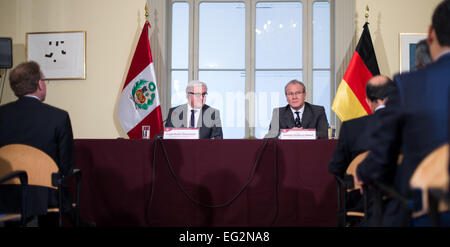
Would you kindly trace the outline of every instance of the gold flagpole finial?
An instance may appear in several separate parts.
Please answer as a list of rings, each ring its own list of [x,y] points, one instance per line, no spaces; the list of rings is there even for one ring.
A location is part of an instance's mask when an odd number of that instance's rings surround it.
[[[369,14],[369,7],[370,6],[366,5],[365,14],[365,18],[366,22],[368,22]]]
[[[146,3],[145,8],[145,14],[146,22],[149,22],[149,12],[148,3]]]

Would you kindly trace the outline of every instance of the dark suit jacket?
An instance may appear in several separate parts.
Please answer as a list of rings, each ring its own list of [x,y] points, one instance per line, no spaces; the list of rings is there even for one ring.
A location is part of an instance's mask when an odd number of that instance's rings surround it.
[[[220,111],[205,104],[203,107],[198,120],[199,136],[200,139],[212,139],[210,138],[219,139],[223,139],[220,115]],[[169,110],[166,122],[165,127],[184,128],[188,128],[188,120],[186,116],[188,116],[187,111],[188,110],[187,103],[179,106],[171,108]]]
[[[373,114],[350,120],[343,122],[340,131],[338,144],[335,150],[332,158],[328,165],[329,172],[344,179],[344,175],[351,161],[358,155],[368,150],[369,146],[370,136],[377,122],[377,116],[385,109],[383,108],[378,110]],[[364,203],[359,190],[354,190],[356,191],[347,192],[345,199],[346,199],[346,208],[355,211],[363,212],[364,208]],[[372,191],[366,190],[368,201],[367,208],[368,206],[368,222],[363,222],[368,225],[375,225],[378,215],[374,215],[372,208],[373,203]]]
[[[71,172],[74,166],[74,146],[72,130],[69,114],[65,111],[41,102],[37,99],[24,96],[13,102],[0,106],[0,147],[9,144],[26,144],[37,148],[43,151],[53,158],[56,163],[59,167],[60,173],[65,174]]]
[[[349,165],[354,158],[361,153],[366,152],[369,148],[369,144],[370,134],[373,129],[375,125],[375,121],[376,116],[385,109],[380,109],[373,114],[350,120],[343,122],[341,126],[339,137],[338,144],[335,150],[332,158],[328,165],[328,170],[335,175],[343,177]]]
[[[42,150],[52,158],[58,166],[61,173],[65,175],[73,171],[74,166],[74,146],[72,130],[69,114],[65,111],[46,104],[37,99],[24,96],[13,102],[0,106],[0,147],[9,144],[26,144]],[[58,205],[58,194],[56,190],[31,186],[28,195],[32,204],[28,205],[28,210],[35,212],[45,213],[48,207],[53,207]],[[64,211],[69,209],[72,201],[70,192],[63,183],[63,201]],[[7,188],[0,191],[0,197],[7,198],[14,198],[17,190]],[[13,202],[7,200],[1,200],[0,208]]]
[[[381,180],[394,185],[397,190],[404,194],[409,190],[409,181],[414,171],[423,158],[437,147],[448,141],[449,96],[448,98],[450,83],[450,54],[446,54],[435,62],[422,69],[409,73],[394,76],[397,88],[390,97],[385,110],[380,115],[379,124],[373,133],[370,145],[371,154],[360,164],[357,170],[358,177],[366,183],[376,180]],[[405,215],[397,201],[391,200],[386,209],[386,213],[384,218],[386,225],[399,225],[403,223],[399,216]],[[404,154],[402,163],[397,167],[396,160],[400,152]]]
[[[302,124],[303,128],[308,129],[316,129],[316,137],[319,139],[328,138],[328,123],[324,108],[325,107],[310,104],[307,102],[305,102],[305,106],[302,118]],[[278,137],[280,133],[280,129],[292,129],[295,125],[295,120],[289,105],[288,106],[273,109],[272,118],[269,131],[264,138],[273,138]]]

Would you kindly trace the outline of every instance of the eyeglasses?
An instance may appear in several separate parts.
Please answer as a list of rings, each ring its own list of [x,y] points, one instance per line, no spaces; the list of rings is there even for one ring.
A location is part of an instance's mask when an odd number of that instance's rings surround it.
[[[298,96],[304,93],[305,92],[301,92],[297,91],[298,92],[292,92],[285,94],[290,97],[291,97],[295,95],[296,96]]]
[[[199,96],[205,97],[207,94],[207,92],[199,93],[190,92],[187,94],[193,95],[197,97],[201,97]]]

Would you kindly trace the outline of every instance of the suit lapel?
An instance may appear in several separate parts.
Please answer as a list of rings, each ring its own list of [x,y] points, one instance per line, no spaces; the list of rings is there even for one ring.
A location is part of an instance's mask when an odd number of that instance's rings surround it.
[[[280,128],[284,128],[289,129],[293,128],[295,125],[294,121],[294,117],[291,110],[289,105],[288,105],[280,110],[280,119],[282,119],[283,120],[279,122],[282,123],[286,123],[286,126],[281,126],[280,124]]]
[[[187,104],[185,104],[180,106],[182,111],[181,111],[180,115],[180,119],[184,120],[183,121],[183,126],[181,127],[186,127],[190,126],[188,124],[189,119],[188,121],[187,116],[188,116],[187,111],[188,109]]]
[[[311,106],[307,103],[305,102],[304,112],[303,113],[301,123],[303,128],[308,128],[308,126],[309,126],[313,116]]]
[[[206,104],[201,108],[201,111],[199,111],[199,117],[197,122],[197,126],[200,128],[201,127],[203,127],[204,121],[202,121],[203,119],[203,114],[208,107]]]

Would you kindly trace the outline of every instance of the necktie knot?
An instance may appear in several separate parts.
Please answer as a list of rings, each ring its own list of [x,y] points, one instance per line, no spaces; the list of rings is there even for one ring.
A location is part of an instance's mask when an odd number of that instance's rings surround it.
[[[296,114],[295,123],[295,127],[299,128],[303,126],[302,125],[300,119],[299,113],[301,112],[297,111],[294,113]]]

